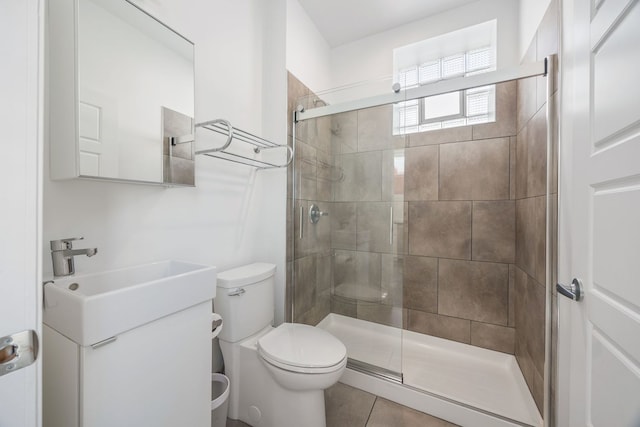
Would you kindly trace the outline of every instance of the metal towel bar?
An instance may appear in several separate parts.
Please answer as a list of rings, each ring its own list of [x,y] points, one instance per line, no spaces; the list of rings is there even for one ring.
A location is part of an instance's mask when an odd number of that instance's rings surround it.
[[[196,150],[195,155],[204,155],[225,160],[232,162],[249,166],[259,169],[270,169],[287,167],[293,161],[293,149],[287,145],[278,144],[243,130],[233,127],[229,121],[222,119],[216,119],[196,124],[194,128],[203,128],[226,136],[226,141],[222,146],[210,149]],[[262,151],[283,148],[287,149],[287,161],[282,164],[266,161],[246,156],[228,151],[233,141],[239,141],[251,145],[254,153],[258,154]],[[195,141],[195,135],[186,135],[170,139],[172,145],[188,142]]]

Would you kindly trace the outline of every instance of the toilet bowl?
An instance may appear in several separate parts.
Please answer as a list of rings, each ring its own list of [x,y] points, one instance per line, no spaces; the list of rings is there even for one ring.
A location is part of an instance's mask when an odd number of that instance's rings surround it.
[[[299,427],[302,419],[307,427],[326,427],[324,400],[324,390],[337,382],[345,370],[347,361],[346,348],[338,339],[321,329],[312,326],[292,323],[284,323],[274,328],[271,324],[273,320],[273,293],[275,266],[271,264],[257,263],[220,273],[218,278],[215,308],[225,321],[225,326],[219,337],[226,373],[230,380],[229,418],[238,419],[255,427]]]

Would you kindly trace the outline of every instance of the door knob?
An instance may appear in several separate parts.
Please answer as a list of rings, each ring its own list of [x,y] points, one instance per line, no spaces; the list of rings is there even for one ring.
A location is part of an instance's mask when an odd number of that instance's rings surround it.
[[[38,353],[38,337],[34,330],[28,330],[0,338],[0,377],[22,368],[28,366],[36,360]]]
[[[571,299],[575,301],[579,301],[583,299],[584,294],[583,290],[583,286],[581,280],[577,278],[574,278],[571,284],[567,286],[559,283],[556,284],[556,288],[558,292],[566,297]]]

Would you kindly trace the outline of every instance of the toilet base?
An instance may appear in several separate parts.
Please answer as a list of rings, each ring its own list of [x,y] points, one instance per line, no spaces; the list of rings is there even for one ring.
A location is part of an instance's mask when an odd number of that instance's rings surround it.
[[[257,342],[260,337],[271,330],[270,327],[239,343],[231,344],[221,340],[220,344],[225,362],[226,374],[230,378],[229,418],[242,421],[254,427],[299,427],[303,425],[307,427],[326,427],[324,389],[318,389],[301,391],[288,390],[278,384],[260,359],[257,349]]]

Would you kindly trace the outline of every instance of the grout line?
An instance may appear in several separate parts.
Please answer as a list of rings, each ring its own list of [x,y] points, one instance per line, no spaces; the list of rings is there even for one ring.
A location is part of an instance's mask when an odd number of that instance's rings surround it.
[[[364,426],[365,427],[368,425],[371,418],[372,413],[375,406],[379,397],[379,396],[376,395],[372,406],[367,417],[367,419]]]

